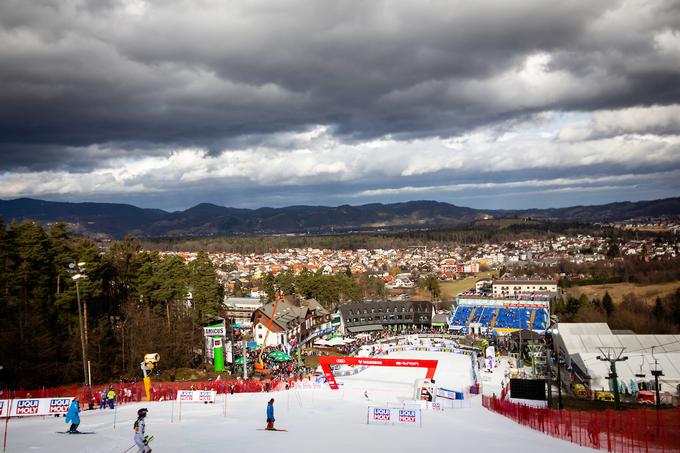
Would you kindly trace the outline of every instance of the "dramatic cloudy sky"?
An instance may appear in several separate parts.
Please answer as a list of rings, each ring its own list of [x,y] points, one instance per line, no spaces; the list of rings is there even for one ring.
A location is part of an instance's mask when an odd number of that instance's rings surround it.
[[[680,196],[680,3],[676,0],[607,1],[407,0],[381,1],[253,0],[1,0],[0,5],[0,198],[31,197],[54,200],[116,201],[167,209],[183,209],[200,202],[247,207],[317,204],[334,205],[433,199],[482,208],[546,207]]]

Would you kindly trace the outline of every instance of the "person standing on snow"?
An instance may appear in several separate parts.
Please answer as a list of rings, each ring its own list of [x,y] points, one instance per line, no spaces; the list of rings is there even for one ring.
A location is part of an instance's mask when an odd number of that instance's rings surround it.
[[[274,398],[271,398],[268,403],[267,406],[266,412],[267,416],[267,425],[266,429],[269,430],[275,430],[274,425],[275,420],[274,413]]]
[[[65,420],[66,424],[71,423],[71,425],[68,431],[70,433],[80,433],[77,429],[80,423],[79,415],[80,411],[79,403],[77,399],[73,399],[69,407]]]
[[[145,435],[145,418],[149,409],[144,408],[138,409],[138,419],[134,423],[134,443],[138,446],[139,450],[138,451],[142,453],[150,453],[151,449],[148,445],[148,441]]]
[[[114,392],[113,386],[110,386],[108,392],[106,396],[109,406],[110,409],[114,409],[114,402],[116,395],[115,390]]]
[[[106,389],[104,388],[99,395],[100,395],[100,409],[105,409],[106,407]]]

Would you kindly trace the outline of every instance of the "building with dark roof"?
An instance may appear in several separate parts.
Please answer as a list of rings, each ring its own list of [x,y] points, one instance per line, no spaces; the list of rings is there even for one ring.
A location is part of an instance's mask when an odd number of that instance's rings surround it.
[[[431,326],[434,308],[430,301],[408,301],[382,301],[353,303],[342,305],[340,311],[344,330],[349,333],[355,333],[379,330],[386,328],[393,328],[398,330],[408,328],[427,328]]]

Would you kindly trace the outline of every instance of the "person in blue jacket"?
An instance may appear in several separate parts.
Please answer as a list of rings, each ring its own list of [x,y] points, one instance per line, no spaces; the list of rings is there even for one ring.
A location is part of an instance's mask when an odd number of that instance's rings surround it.
[[[77,399],[74,399],[68,409],[65,420],[66,423],[72,423],[68,432],[71,433],[80,433],[77,429],[80,423],[79,415],[80,411],[79,403]]]
[[[274,398],[271,398],[268,403],[266,412],[267,416],[267,425],[266,429],[269,430],[275,430],[274,425],[275,420],[274,413]]]

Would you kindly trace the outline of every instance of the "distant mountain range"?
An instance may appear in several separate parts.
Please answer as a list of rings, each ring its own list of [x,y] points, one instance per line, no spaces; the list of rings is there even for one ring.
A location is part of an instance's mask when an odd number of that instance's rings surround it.
[[[30,219],[44,224],[60,221],[70,224],[77,232],[119,238],[131,233],[140,237],[172,237],[273,234],[321,234],[406,229],[440,228],[458,225],[485,218],[527,217],[537,220],[593,222],[620,221],[630,219],[680,215],[680,197],[649,201],[614,203],[596,206],[580,206],[550,209],[506,210],[478,210],[435,201],[417,201],[388,204],[344,205],[336,207],[316,206],[292,206],[280,208],[242,209],[225,207],[204,203],[183,211],[169,212],[157,209],[145,209],[126,204],[53,202],[24,198],[12,200],[0,200],[0,215],[6,223],[16,220]]]

